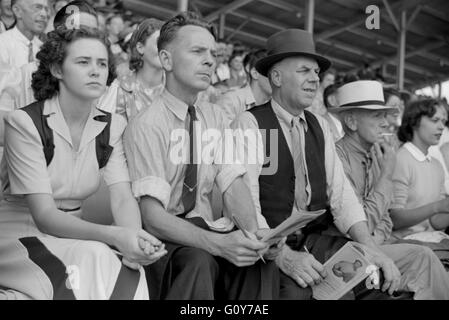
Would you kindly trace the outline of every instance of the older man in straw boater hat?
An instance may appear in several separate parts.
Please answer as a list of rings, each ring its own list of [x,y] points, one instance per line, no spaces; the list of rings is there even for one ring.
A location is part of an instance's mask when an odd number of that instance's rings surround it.
[[[369,232],[379,245],[389,240],[392,230],[393,224],[388,211],[391,203],[393,190],[392,177],[396,161],[396,156],[392,146],[385,139],[388,127],[387,112],[394,108],[385,105],[382,86],[380,82],[363,80],[352,82],[344,85],[337,90],[339,106],[332,111],[338,113],[343,124],[345,136],[335,144],[337,152],[342,162],[344,170],[364,208],[367,219]],[[449,299],[449,278],[441,263],[432,251],[420,245],[407,244],[383,245],[382,250],[394,259],[402,274],[401,283],[401,289],[415,292],[414,299]]]
[[[264,227],[275,227],[291,215],[305,215],[304,210],[326,209],[326,213],[311,219],[306,227],[287,238],[287,244],[275,260],[282,271],[282,290],[289,291],[280,296],[292,296],[296,293],[299,299],[310,298],[311,294],[310,288],[319,283],[327,276],[322,264],[349,240],[354,240],[363,244],[372,254],[372,262],[382,270],[385,280],[381,285],[381,290],[368,290],[363,283],[354,288],[355,298],[388,299],[398,290],[401,279],[400,271],[392,259],[382,252],[369,232],[364,211],[354,192],[337,155],[331,132],[325,120],[305,110],[312,103],[319,85],[319,73],[325,71],[330,65],[330,61],[316,53],[312,35],[300,29],[288,29],[272,35],[267,41],[267,57],[260,59],[255,65],[259,73],[268,77],[273,91],[272,99],[267,103],[242,113],[232,124],[233,128],[238,129],[237,144],[241,161],[246,165],[251,185],[252,196],[256,203],[257,210],[261,212],[266,220]],[[244,156],[257,154],[256,166],[245,160]],[[244,134],[245,130],[257,132],[254,142]],[[410,297],[408,293],[399,297]]]

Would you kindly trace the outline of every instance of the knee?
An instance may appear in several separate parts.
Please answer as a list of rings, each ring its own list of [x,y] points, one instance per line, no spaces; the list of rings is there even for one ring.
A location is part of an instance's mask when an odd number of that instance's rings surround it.
[[[101,242],[93,241],[83,241],[82,245],[80,246],[81,254],[92,261],[101,261],[107,263],[111,260],[116,258],[115,254],[112,251],[107,245]]]
[[[219,266],[215,258],[209,253],[201,249],[189,247],[184,247],[179,250],[176,255],[176,259],[177,261],[175,265],[179,268],[182,268],[193,275],[194,274],[202,274],[206,273],[218,274]]]

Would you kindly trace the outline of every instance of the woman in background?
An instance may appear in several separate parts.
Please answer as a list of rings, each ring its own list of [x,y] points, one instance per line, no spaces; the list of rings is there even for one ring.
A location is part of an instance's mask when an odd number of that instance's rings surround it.
[[[443,105],[436,100],[428,99],[411,102],[405,109],[401,125],[398,132],[399,140],[405,143],[399,148],[397,155],[397,162],[393,177],[394,192],[391,211],[391,216],[394,226],[393,236],[398,239],[420,232],[441,230],[449,226],[449,198],[445,197],[444,182],[444,173],[442,165],[438,160],[430,156],[428,152],[430,146],[437,145],[440,139],[448,117],[447,113]]]
[[[122,115],[129,120],[141,110],[152,103],[152,102],[163,90],[165,82],[164,72],[158,56],[157,42],[163,22],[152,18],[141,22],[133,33],[130,40],[130,56],[129,67],[131,73],[115,81],[109,90],[110,95],[116,95],[116,107],[115,112]]]

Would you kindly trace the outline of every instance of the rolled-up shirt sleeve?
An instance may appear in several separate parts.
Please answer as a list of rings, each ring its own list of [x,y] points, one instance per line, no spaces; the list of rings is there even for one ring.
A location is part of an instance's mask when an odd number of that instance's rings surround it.
[[[232,129],[229,128],[229,124],[225,112],[218,107],[214,106],[214,114],[216,118],[216,122],[219,126],[217,129],[217,140],[214,157],[214,165],[217,170],[216,182],[219,189],[223,194],[226,191],[235,179],[245,174],[246,173],[246,169],[234,155],[235,145],[232,136]]]
[[[10,193],[15,195],[40,193],[53,194],[50,179],[48,172],[42,144],[39,134],[31,118],[23,110],[17,110],[8,114],[5,119],[5,144],[4,155],[8,171],[8,176],[10,187]]]
[[[355,224],[359,222],[366,221],[366,216],[362,206],[358,199],[350,182],[347,178],[340,160],[336,152],[335,144],[329,127],[324,119],[318,116],[325,139],[325,164],[328,195],[331,211],[334,217],[334,222],[336,226],[343,234],[347,234],[350,228]]]
[[[136,121],[127,126],[124,136],[124,142],[125,152],[128,163],[129,170],[132,186],[132,191],[135,198],[139,199],[143,196],[150,196],[160,201],[164,208],[167,209],[170,198],[171,188],[166,178],[166,169],[162,155],[168,154],[168,140],[161,128],[154,126],[149,126],[141,121]]]
[[[234,131],[236,140],[235,149],[235,153],[236,159],[245,166],[247,173],[244,177],[244,181],[249,186],[256,210],[256,216],[259,228],[269,228],[268,224],[265,218],[262,214],[261,210],[259,194],[259,176],[261,173],[264,160],[263,140],[258,127],[257,121],[251,113],[247,112],[243,112],[232,122],[231,127]]]

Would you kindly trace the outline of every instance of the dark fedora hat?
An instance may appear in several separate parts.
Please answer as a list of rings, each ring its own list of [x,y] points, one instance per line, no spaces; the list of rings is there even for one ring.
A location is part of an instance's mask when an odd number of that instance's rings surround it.
[[[287,29],[276,33],[269,37],[266,44],[267,56],[257,61],[255,68],[260,74],[267,76],[268,71],[272,65],[288,57],[299,56],[303,56],[312,58],[316,60],[320,68],[320,72],[327,70],[331,64],[329,60],[321,56],[316,53],[312,34],[301,29]]]

